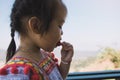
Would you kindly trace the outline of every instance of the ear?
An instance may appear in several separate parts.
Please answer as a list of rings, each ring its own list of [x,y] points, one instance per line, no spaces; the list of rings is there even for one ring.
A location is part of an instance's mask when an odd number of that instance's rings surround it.
[[[29,29],[33,32],[39,34],[40,32],[39,33],[39,28],[41,25],[41,24],[40,20],[36,17],[31,17],[28,21]]]

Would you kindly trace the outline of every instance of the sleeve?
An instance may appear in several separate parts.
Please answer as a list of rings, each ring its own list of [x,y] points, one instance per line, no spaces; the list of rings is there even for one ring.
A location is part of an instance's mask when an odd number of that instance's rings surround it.
[[[7,75],[0,75],[0,80],[30,80],[28,75],[20,74],[11,74]]]
[[[12,68],[11,67],[9,68],[4,68],[0,69],[0,80],[30,80],[30,78],[28,74],[23,74],[22,67],[21,69],[19,68],[14,68],[16,67]]]
[[[1,68],[0,71],[0,80],[42,80],[44,79],[40,79],[40,75],[37,73],[36,73],[35,69],[31,68],[33,67],[27,66],[17,66],[17,67],[13,65],[14,66],[5,67]]]

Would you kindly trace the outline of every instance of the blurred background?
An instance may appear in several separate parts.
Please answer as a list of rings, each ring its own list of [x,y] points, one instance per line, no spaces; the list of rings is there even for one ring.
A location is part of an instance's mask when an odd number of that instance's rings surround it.
[[[67,7],[68,11],[68,13],[65,24],[63,26],[63,32],[62,41],[66,41],[71,43],[74,47],[74,55],[72,63],[70,70],[70,72],[74,72],[91,71],[108,70],[112,70],[119,69],[120,67],[120,21],[120,0],[63,0],[63,1]],[[6,50],[9,44],[11,39],[10,34],[10,25],[9,27],[10,21],[10,17],[11,10],[14,0],[0,0],[0,61],[1,65],[4,63]],[[60,51],[61,47],[59,47],[55,49],[54,52],[56,55],[56,57],[60,58]],[[19,44],[19,37],[17,34],[15,37],[17,44],[18,46]]]

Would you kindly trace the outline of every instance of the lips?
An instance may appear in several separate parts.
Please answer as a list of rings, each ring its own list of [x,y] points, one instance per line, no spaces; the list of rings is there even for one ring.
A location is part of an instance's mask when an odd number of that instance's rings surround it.
[[[63,44],[59,41],[56,45],[57,46],[61,46]]]

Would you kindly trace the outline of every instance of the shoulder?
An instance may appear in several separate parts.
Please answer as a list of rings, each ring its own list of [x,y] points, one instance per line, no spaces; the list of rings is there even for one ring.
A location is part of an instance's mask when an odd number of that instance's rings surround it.
[[[16,58],[14,59],[13,59],[0,69],[0,80],[42,80],[42,75],[39,74],[41,74],[38,68],[33,64],[27,60],[25,59],[20,58]]]
[[[50,57],[54,62],[56,62],[57,65],[58,63],[58,57],[57,59],[53,52],[47,52],[43,50],[41,50],[41,53],[45,55],[46,57]]]

